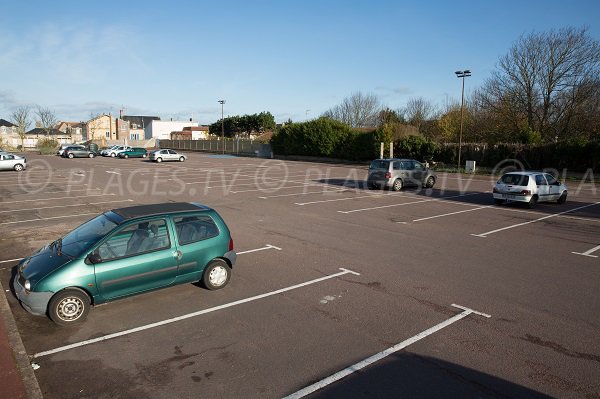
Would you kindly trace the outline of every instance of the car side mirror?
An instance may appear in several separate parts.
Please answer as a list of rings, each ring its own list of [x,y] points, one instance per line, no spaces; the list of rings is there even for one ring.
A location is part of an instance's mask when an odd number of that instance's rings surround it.
[[[87,257],[87,261],[91,264],[103,263],[102,262],[102,258],[96,253],[90,253]]]

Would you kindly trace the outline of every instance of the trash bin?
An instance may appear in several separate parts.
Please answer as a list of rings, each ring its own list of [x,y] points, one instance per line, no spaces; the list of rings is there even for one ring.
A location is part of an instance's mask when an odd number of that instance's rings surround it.
[[[466,162],[465,171],[468,173],[475,173],[476,169],[476,161],[467,160]]]

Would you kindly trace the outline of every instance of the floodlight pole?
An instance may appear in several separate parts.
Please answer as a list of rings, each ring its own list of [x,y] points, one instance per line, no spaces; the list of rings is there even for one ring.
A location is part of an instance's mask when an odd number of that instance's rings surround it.
[[[455,73],[458,78],[462,78],[462,86],[461,103],[460,126],[459,136],[458,159],[458,170],[460,173],[461,163],[461,153],[462,141],[463,123],[464,101],[464,93],[465,77],[471,76],[471,70],[464,70],[462,71],[456,71]]]
[[[221,104],[222,108],[222,148],[222,153],[225,154],[225,150],[224,131],[224,106],[225,100],[219,100],[218,102]]]

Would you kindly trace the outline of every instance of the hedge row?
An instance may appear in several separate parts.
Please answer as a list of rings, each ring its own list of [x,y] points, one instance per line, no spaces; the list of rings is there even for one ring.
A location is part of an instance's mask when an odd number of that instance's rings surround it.
[[[386,155],[394,133],[385,126],[370,132],[362,132],[354,130],[342,123],[326,118],[322,118],[303,123],[292,123],[284,126],[270,139],[275,154],[323,157],[363,161],[379,158],[380,143],[385,142]],[[566,168],[573,171],[584,172],[591,168],[595,173],[600,171],[600,142],[572,143],[561,142],[542,145],[528,144],[462,144],[461,161],[463,167],[466,160],[475,160],[478,166],[493,168],[508,159],[515,159],[529,169],[555,168],[560,170]],[[440,162],[452,165],[457,163],[457,144],[440,144],[419,136],[408,136],[394,142],[394,156]]]

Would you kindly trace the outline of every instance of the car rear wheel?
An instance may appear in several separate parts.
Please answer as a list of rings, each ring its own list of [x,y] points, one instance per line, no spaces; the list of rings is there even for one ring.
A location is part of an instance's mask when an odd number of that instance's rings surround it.
[[[401,179],[396,179],[394,182],[392,187],[394,191],[400,191],[403,187],[403,183]]]
[[[564,204],[566,202],[567,198],[567,193],[565,190],[558,199],[557,202],[559,204]]]
[[[434,186],[435,182],[435,178],[433,176],[429,176],[426,181],[424,185],[425,188],[432,188]]]
[[[180,163],[181,162],[184,162],[185,160],[185,159],[183,156],[179,158]]]
[[[16,164],[15,166],[14,164],[14,170],[17,171],[21,171],[25,168],[22,167],[24,166],[20,164]]]
[[[161,159],[160,157],[156,159],[156,162],[160,163],[161,161],[162,163],[162,157]]]
[[[231,269],[227,263],[222,260],[218,259],[210,262],[206,268],[204,272],[202,280],[203,284],[207,289],[211,290],[215,290],[220,289],[226,286],[230,279],[231,275]]]
[[[70,159],[74,158],[74,156],[71,152],[70,154],[69,152],[68,157]]]
[[[115,153],[111,153],[110,156],[114,158],[116,157],[116,154]]]
[[[538,201],[538,197],[537,195],[533,195],[528,204],[528,207],[531,209],[535,207],[537,205]]]
[[[142,157],[145,158],[147,157],[147,154],[143,154]]]
[[[60,325],[68,325],[85,319],[89,311],[90,305],[90,298],[83,292],[76,289],[67,289],[59,292],[53,296],[49,303],[48,309],[48,313],[51,320]]]
[[[88,158],[94,158],[95,155],[92,153],[91,152],[88,156],[90,157]]]
[[[124,154],[123,157],[123,158],[127,159],[129,157],[128,154]]]

